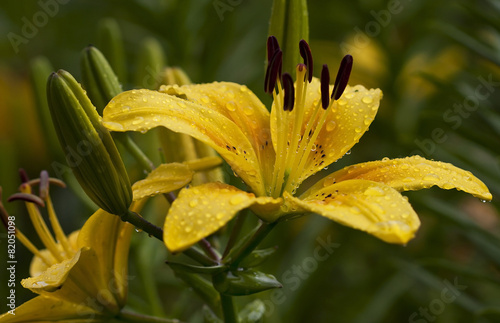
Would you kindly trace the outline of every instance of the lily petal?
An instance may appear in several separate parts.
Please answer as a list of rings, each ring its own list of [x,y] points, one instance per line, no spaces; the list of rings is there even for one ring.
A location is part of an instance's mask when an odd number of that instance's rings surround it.
[[[236,215],[239,211],[248,207],[255,203],[265,203],[269,199],[265,197],[257,197],[253,194],[242,191],[233,186],[221,183],[207,183],[195,187],[182,189],[177,198],[172,204],[164,225],[164,241],[168,249],[172,252],[179,252],[184,250],[204,238],[214,233],[221,228]]]
[[[192,180],[194,172],[187,165],[179,163],[170,163],[168,164],[162,164],[151,172],[146,179],[138,181],[132,186],[134,200],[137,200],[153,196],[159,194],[171,192],[181,188],[187,185]]]
[[[103,322],[107,320],[99,320],[99,313],[94,309],[82,304],[78,305],[61,299],[55,299],[48,297],[38,296],[22,304],[15,309],[15,315],[8,313],[6,313],[0,316],[0,322],[5,323],[30,322],[34,323],[51,322]]]
[[[318,190],[304,199],[295,198],[286,192],[284,196],[286,200],[296,212],[307,211],[316,213],[342,224],[371,234],[386,242],[393,243],[405,244],[413,237],[420,224],[420,220],[406,199],[399,192],[384,184],[365,180],[354,179],[340,182]]]
[[[360,85],[354,86],[347,86],[342,96],[334,103],[322,129],[316,141],[316,151],[312,154],[310,154],[306,165],[304,171],[299,180],[300,182],[336,161],[346,154],[360,139],[367,130],[374,119],[382,98],[382,92],[378,89],[367,89]],[[312,99],[309,95],[305,102]],[[312,101],[310,106],[313,106]],[[333,87],[329,89],[332,91]]]
[[[142,90],[132,90],[120,94],[111,101],[105,109],[103,118],[104,124],[108,129],[115,131],[146,131],[158,126],[163,126],[173,131],[187,134],[207,144],[216,150],[252,189],[257,195],[264,195],[265,191],[258,157],[249,138],[239,126],[218,111],[177,97],[156,91]]]
[[[349,166],[342,169],[331,174],[320,181],[303,194],[303,198],[309,195],[325,186],[328,186],[335,182],[339,182],[354,179],[363,179],[383,183],[399,191],[413,190],[417,190],[430,187],[435,185],[444,189],[457,189],[473,195],[484,200],[491,200],[492,196],[485,184],[468,171],[463,170],[448,163],[428,160],[419,156],[413,156],[399,159],[386,159]]]

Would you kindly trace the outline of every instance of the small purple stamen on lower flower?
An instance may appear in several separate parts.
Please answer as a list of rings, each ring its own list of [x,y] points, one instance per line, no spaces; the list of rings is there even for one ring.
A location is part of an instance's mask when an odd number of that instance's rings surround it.
[[[307,77],[309,83],[311,83],[313,75],[313,59],[310,47],[306,41],[302,39],[299,43],[299,48],[300,54],[304,61],[305,66],[306,64],[308,74]]]
[[[326,110],[328,108],[330,101],[329,86],[330,80],[330,76],[328,67],[325,63],[322,68],[321,77],[321,90],[322,108]]]
[[[284,93],[284,105],[283,107],[284,111],[292,111],[294,106],[294,100],[295,96],[294,89],[294,83],[292,78],[290,74],[288,73],[283,73],[282,78],[283,87]]]
[[[342,60],[337,75],[334,85],[333,92],[331,98],[334,100],[338,100],[343,93],[347,85],[350,75],[352,69],[353,61],[353,57],[350,55],[346,55]]]
[[[17,200],[23,200],[23,201],[32,203],[36,204],[41,207],[45,207],[45,204],[43,200],[39,197],[33,194],[25,193],[15,193],[8,198],[7,201],[10,202]]]

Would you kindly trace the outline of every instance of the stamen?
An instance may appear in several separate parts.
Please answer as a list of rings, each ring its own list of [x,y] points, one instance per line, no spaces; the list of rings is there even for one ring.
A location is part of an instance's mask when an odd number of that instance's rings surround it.
[[[56,178],[49,177],[48,180],[50,184],[54,184],[60,187],[65,188],[66,188],[66,184],[62,181]],[[29,180],[28,182],[25,183],[31,186],[39,185],[40,183],[40,178],[38,178],[36,179]]]
[[[41,207],[45,207],[45,204],[43,200],[39,197],[35,195],[28,193],[15,193],[8,198],[7,201],[10,202],[17,200],[21,200],[27,202],[36,204]]]
[[[8,214],[2,202],[2,189],[0,186],[0,217],[3,224],[5,228],[8,228]]]
[[[307,78],[309,83],[311,83],[313,75],[313,61],[312,54],[310,48],[308,44],[305,40],[302,39],[299,43],[299,48],[301,57],[302,57],[307,68],[308,73]]]
[[[268,63],[269,65],[271,61],[277,51],[281,50],[278,42],[276,37],[274,36],[270,36],[268,37],[267,46],[267,51]]]
[[[27,183],[29,180],[29,178],[25,170],[21,168],[19,169],[19,173],[21,180],[22,183]]]
[[[322,68],[321,77],[321,89],[322,107],[325,111],[328,108],[330,100],[329,88],[330,78],[328,67],[325,63]]]
[[[46,199],[49,194],[49,177],[48,172],[44,170],[40,174],[39,196],[41,199],[46,200]]]
[[[281,50],[278,50],[274,55],[267,68],[266,73],[265,80],[264,89],[266,93],[273,93],[277,81],[281,76],[282,56],[283,54]]]
[[[284,93],[284,99],[283,110],[286,111],[292,111],[294,106],[294,101],[295,97],[293,80],[290,74],[285,72],[282,76],[282,80]]]
[[[333,92],[331,98],[334,100],[338,100],[341,96],[347,85],[350,75],[352,68],[353,62],[353,58],[351,55],[347,55],[342,59],[337,76],[334,85]]]

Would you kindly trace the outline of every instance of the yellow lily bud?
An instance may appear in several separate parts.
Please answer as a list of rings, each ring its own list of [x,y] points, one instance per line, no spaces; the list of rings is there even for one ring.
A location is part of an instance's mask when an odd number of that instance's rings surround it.
[[[106,211],[113,214],[122,215],[127,211],[132,201],[132,194],[130,182],[124,165],[118,151],[110,134],[101,123],[101,119],[94,107],[79,83],[75,80],[71,74],[60,69],[57,73],[52,73],[48,80],[47,91],[47,96],[52,119],[61,145],[66,155],[67,161],[79,183],[93,202]]]

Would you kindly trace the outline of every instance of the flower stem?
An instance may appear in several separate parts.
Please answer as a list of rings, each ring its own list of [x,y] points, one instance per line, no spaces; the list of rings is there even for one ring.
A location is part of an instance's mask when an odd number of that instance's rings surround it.
[[[222,309],[224,320],[225,323],[238,323],[239,321],[236,313],[234,304],[232,296],[225,295],[221,293],[220,292],[220,297],[221,301]]]
[[[231,234],[225,248],[223,255],[223,257],[226,257],[229,252],[233,247],[235,244],[243,226],[246,218],[246,216],[242,214],[241,214],[237,216],[235,223],[232,229]]]
[[[120,142],[134,158],[141,165],[143,169],[149,173],[154,169],[154,165],[145,154],[137,145],[130,136],[129,134],[125,133],[113,133],[114,138],[118,139]]]
[[[128,212],[120,216],[122,221],[130,223],[140,230],[141,230],[158,239],[163,242],[163,230],[155,225],[148,221],[138,214],[132,211],[128,210]]]
[[[277,222],[271,223],[262,223],[261,225],[255,233],[255,234],[248,239],[239,250],[236,251],[236,254],[229,259],[228,263],[231,268],[237,268],[240,262],[253,251],[270,232],[275,226]]]

